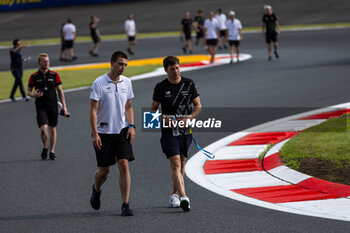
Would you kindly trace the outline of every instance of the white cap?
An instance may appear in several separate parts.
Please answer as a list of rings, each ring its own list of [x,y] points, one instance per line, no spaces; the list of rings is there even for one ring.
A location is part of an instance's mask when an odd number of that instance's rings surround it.
[[[235,16],[235,12],[231,10],[230,12],[229,10],[229,16]]]

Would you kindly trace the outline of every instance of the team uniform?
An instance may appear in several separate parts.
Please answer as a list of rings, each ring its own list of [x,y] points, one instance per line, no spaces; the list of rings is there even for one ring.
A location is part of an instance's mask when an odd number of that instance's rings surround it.
[[[202,26],[197,28],[200,30],[198,32],[197,30],[196,37],[198,39],[203,38],[203,33],[204,35],[203,30],[204,22],[204,18],[200,16],[196,16],[194,19],[194,21],[198,23],[199,26]]]
[[[73,45],[74,38],[75,40],[74,34],[76,31],[76,26],[71,23],[67,23],[63,28],[62,30],[64,34],[65,47],[69,49],[69,48],[73,48],[74,44]]]
[[[265,22],[266,30],[266,43],[270,43],[271,41],[273,42],[277,42],[277,33],[275,28],[276,26],[276,21],[278,20],[275,14],[273,12],[271,15],[267,14],[264,14],[262,20],[264,24]]]
[[[182,18],[181,25],[183,25],[183,30],[185,37],[186,40],[191,40],[191,35],[192,23],[192,19],[190,18],[188,19],[184,18],[183,20]]]
[[[57,127],[58,116],[57,97],[56,90],[57,86],[62,84],[59,74],[53,71],[49,70],[44,74],[39,70],[31,75],[29,80],[28,87],[34,88],[43,92],[43,96],[35,99],[36,110],[37,116],[36,116],[39,129],[42,125],[47,124],[52,127]]]
[[[127,32],[128,40],[129,41],[134,41],[136,36],[136,24],[134,20],[130,20],[128,19],[125,21],[124,28]]]
[[[228,33],[228,37],[229,45],[231,46],[233,45],[238,46],[241,39],[241,37],[239,31],[240,30],[242,29],[242,25],[240,21],[241,20],[235,19],[233,21],[230,19],[228,19],[226,24],[227,24]]]
[[[97,28],[98,30],[97,25],[94,29],[92,26],[94,23],[95,22],[90,22],[89,26],[90,30],[90,35],[92,39],[95,44],[100,42],[101,39],[100,38],[97,33]]]
[[[219,22],[220,36],[225,36],[225,35],[227,28],[226,23],[227,19],[226,15],[222,13],[223,14],[216,14],[215,17],[218,21]]]
[[[126,119],[125,108],[127,101],[134,98],[131,81],[126,77],[121,75],[117,84],[114,83],[106,73],[105,75],[98,77],[93,83],[91,88],[90,99],[94,100],[99,102],[97,113],[97,130],[102,142],[102,148],[99,150],[95,149],[98,167],[110,166],[116,164],[116,161],[120,159],[126,159],[130,161],[134,160],[131,142],[126,137],[129,125]]]
[[[156,85],[154,91],[153,96],[153,100],[159,102],[161,105],[162,110],[162,114],[168,116],[177,116],[181,118],[182,116],[191,114],[194,108],[193,101],[199,94],[195,85],[193,81],[187,78],[181,77],[181,81],[177,84],[172,84],[166,79]],[[190,129],[186,128],[179,128],[179,135],[175,137],[173,128],[166,128],[162,127],[161,145],[164,153],[168,158],[173,156],[181,154],[188,158],[188,151],[192,141],[192,137]]]
[[[212,20],[208,19],[206,19],[204,23],[204,27],[207,31],[206,34],[206,41],[207,45],[211,45],[215,46],[217,45],[218,37],[217,32],[217,28],[221,28],[220,27],[219,23],[217,19],[213,18]]]

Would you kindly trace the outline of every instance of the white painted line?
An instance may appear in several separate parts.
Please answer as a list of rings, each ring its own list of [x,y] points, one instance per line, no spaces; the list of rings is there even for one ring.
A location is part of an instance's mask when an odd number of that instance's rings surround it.
[[[267,145],[255,145],[251,146],[227,146],[223,147],[216,151],[215,152],[215,160],[220,160],[225,159],[223,160],[236,159],[254,159],[258,158],[259,154],[263,152],[267,147]]]
[[[233,189],[251,188],[264,187],[283,185],[290,185],[289,183],[279,180],[275,178],[263,171],[255,171],[251,172],[244,172],[226,173],[220,174],[206,175],[206,178],[214,184],[222,188],[230,190]]]

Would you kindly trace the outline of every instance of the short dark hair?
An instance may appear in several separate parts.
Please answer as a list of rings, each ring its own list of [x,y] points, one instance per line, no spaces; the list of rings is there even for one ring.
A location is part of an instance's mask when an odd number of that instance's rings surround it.
[[[14,38],[13,43],[14,48],[18,43],[18,41],[21,39],[15,39]]]
[[[67,19],[68,24],[69,23],[72,23],[72,20],[71,19]]]
[[[179,59],[175,56],[166,56],[168,57],[164,58],[163,62],[163,66],[166,70],[168,67],[168,66],[173,65],[180,64]]]
[[[120,51],[115,51],[112,55],[110,60],[113,62],[116,62],[120,56],[122,58],[128,59],[127,53],[126,55],[124,52]]]
[[[202,10],[198,10],[198,13],[203,13],[203,11]]]

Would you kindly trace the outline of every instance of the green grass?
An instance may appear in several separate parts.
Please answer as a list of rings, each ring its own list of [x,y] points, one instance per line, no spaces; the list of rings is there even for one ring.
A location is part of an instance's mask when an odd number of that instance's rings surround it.
[[[104,69],[91,69],[68,71],[58,71],[61,78],[62,82],[63,89],[67,89],[85,86],[90,86],[95,79],[100,76],[109,71],[111,69],[108,68]],[[0,100],[7,99],[9,98],[10,92],[14,82],[14,78],[9,70],[5,72],[0,72]],[[129,77],[140,74],[150,72],[161,66],[159,65],[146,65],[144,66],[131,66],[127,68],[124,74],[125,76]],[[24,70],[23,79],[23,84],[26,91],[29,78],[31,74],[38,70]],[[17,89],[15,97],[20,97],[19,89]]]
[[[330,119],[319,125],[313,127],[301,133],[294,137],[288,142],[285,144],[280,153],[282,158],[287,163],[285,164],[293,169],[298,170],[300,166],[300,159],[307,158],[313,158],[331,162],[338,168],[350,168],[350,148],[349,144],[350,140],[350,120],[349,116],[334,119]]]

